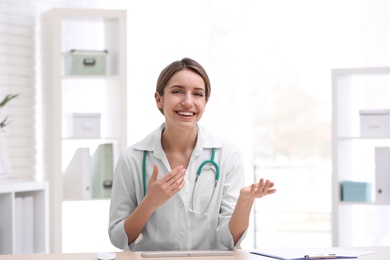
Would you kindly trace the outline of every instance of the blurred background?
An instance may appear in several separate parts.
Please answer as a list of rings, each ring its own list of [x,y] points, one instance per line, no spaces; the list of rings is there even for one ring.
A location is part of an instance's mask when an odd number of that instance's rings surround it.
[[[390,65],[390,2],[385,0],[335,0],[321,1],[299,0],[161,0],[134,1],[106,0],[0,0],[0,18],[10,15],[34,21],[34,56],[40,57],[40,14],[55,7],[118,9],[127,10],[127,23],[128,141],[129,145],[139,140],[163,122],[163,118],[155,106],[154,95],[156,80],[161,70],[170,62],[186,57],[190,57],[200,62],[208,72],[211,79],[212,92],[206,111],[200,123],[219,135],[230,139],[242,147],[245,159],[246,180],[248,184],[263,177],[273,180],[278,191],[275,195],[258,200],[253,210],[250,231],[242,247],[249,248],[295,246],[301,245],[319,247],[331,246],[331,178],[332,174],[331,145],[331,69],[336,68],[374,67]],[[100,242],[95,241],[96,233],[107,235],[107,216],[72,216],[64,217],[63,252],[69,252],[113,250],[107,239]],[[84,229],[89,237],[74,237],[74,230]],[[38,59],[34,59],[35,71],[38,76],[40,65]],[[40,91],[40,79],[36,76],[36,93]],[[87,229],[82,223],[94,221]],[[91,209],[100,206],[91,202]],[[7,67],[3,61],[1,68]],[[0,25],[0,38],[3,30]]]

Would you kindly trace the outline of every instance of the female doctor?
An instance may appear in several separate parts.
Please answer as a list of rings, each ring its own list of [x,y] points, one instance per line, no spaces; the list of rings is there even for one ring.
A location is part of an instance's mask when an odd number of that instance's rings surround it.
[[[165,122],[141,141],[122,151],[115,170],[110,209],[109,234],[112,244],[118,248],[142,251],[153,250],[223,250],[238,247],[245,236],[249,221],[250,212],[255,199],[276,192],[273,182],[262,180],[244,188],[244,171],[241,153],[236,145],[215,136],[197,123],[202,116],[210,96],[211,89],[208,75],[202,66],[192,59],[184,58],[169,65],[161,72],[157,82],[155,97],[156,105],[165,118]]]

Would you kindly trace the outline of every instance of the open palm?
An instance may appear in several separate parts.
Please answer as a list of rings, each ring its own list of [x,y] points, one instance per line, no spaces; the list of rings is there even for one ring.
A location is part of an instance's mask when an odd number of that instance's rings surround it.
[[[276,192],[276,189],[273,188],[274,184],[274,183],[268,180],[264,180],[262,177],[257,183],[253,183],[252,185],[245,187],[240,190],[240,196],[244,199],[254,199],[264,197],[264,196],[272,194]]]

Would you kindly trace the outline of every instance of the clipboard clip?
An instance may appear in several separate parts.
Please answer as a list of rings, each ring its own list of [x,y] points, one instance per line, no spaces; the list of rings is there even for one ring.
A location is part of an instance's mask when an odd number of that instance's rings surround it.
[[[337,258],[336,254],[330,254],[328,255],[306,255],[305,254],[304,259],[335,259]]]

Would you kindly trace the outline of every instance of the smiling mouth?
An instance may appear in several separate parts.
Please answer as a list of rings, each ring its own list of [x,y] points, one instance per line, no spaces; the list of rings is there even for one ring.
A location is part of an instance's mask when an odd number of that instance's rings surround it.
[[[180,116],[191,117],[195,115],[195,113],[193,112],[177,112]]]

